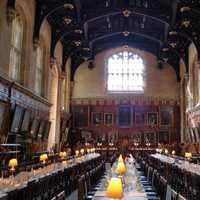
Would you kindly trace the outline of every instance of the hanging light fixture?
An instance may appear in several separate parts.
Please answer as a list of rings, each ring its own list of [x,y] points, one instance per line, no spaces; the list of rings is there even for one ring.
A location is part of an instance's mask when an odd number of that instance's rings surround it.
[[[191,22],[190,14],[191,8],[187,6],[185,6],[180,9],[181,15],[181,19],[182,17],[181,22],[181,26],[185,26],[183,27],[188,28]]]
[[[173,48],[175,48],[177,44],[177,32],[175,31],[170,31],[169,34],[169,45]]]
[[[130,11],[127,9],[122,12],[124,16],[125,17],[129,17],[131,13],[131,11]]]

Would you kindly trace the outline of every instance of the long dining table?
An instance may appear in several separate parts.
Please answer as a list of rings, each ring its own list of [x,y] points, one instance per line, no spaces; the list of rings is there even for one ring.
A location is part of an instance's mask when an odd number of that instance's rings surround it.
[[[0,178],[0,200],[7,200],[7,194],[12,191],[23,187],[27,187],[28,182],[34,180],[38,181],[41,178],[45,176],[48,176],[58,171],[62,171],[67,168],[72,168],[83,163],[85,163],[93,160],[100,157],[100,154],[96,153],[92,153],[80,157],[71,159],[66,162],[62,163],[53,163],[42,168],[36,169],[38,170],[25,171],[21,172],[14,177],[15,176],[11,176],[7,178]]]
[[[124,176],[122,177],[123,189],[124,194],[122,199],[120,200],[146,200],[148,199],[145,192],[142,183],[141,185],[140,177],[135,166],[134,166],[133,162],[126,162],[126,172]],[[103,178],[100,185],[100,189],[95,193],[93,200],[106,200],[111,199],[106,196],[108,184],[110,179],[117,176],[116,170],[117,166],[117,162],[115,162],[111,168],[106,170],[106,175],[104,179]]]

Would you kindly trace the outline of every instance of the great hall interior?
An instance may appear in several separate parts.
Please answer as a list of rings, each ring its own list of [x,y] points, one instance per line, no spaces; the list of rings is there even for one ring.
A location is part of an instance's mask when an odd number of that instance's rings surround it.
[[[132,200],[200,200],[200,0],[0,0],[0,200],[107,200],[111,199]]]

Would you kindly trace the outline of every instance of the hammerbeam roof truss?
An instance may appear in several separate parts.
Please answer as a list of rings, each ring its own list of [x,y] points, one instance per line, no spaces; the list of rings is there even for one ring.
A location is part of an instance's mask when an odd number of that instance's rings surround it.
[[[200,0],[110,0],[36,0],[36,11],[34,33],[34,41],[38,39],[41,26],[44,20],[47,19],[52,28],[51,57],[54,57],[54,52],[57,42],[61,41],[63,45],[63,66],[70,55],[72,62],[72,77],[79,65],[86,60],[93,60],[96,54],[107,49],[122,45],[126,45],[147,51],[155,54],[158,58],[159,62],[166,62],[173,66],[177,76],[177,80],[179,80],[179,61],[181,57],[184,60],[188,71],[188,46],[193,42],[197,49],[199,57],[200,55]],[[15,8],[15,0],[8,0],[8,8]]]

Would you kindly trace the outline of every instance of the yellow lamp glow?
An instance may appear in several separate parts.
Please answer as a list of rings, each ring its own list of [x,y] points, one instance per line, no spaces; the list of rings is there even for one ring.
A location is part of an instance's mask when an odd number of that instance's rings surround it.
[[[88,153],[90,153],[90,149],[88,147],[87,152]]]
[[[118,162],[123,162],[123,159],[121,153],[118,159]]]
[[[111,179],[108,186],[107,191],[107,196],[114,199],[121,199],[123,196],[123,191],[122,182],[120,178],[111,178]]]
[[[122,176],[126,173],[126,167],[124,163],[125,162],[118,162],[117,169],[117,173]]]
[[[41,154],[40,157],[40,161],[44,162],[42,163],[45,164],[47,159],[48,159],[48,155],[46,154]]]
[[[176,153],[175,150],[173,150],[172,153],[173,157]]]
[[[75,154],[78,158],[79,154],[79,150],[76,150],[75,153]]]
[[[18,166],[18,162],[16,158],[12,158],[14,159],[10,159],[9,162],[8,166],[12,168],[9,170],[14,171],[15,171],[15,167]]]
[[[166,149],[164,150],[165,154],[168,154],[168,152],[169,154],[168,149]]]
[[[61,158],[61,159],[65,159],[67,155],[68,154],[64,151],[65,152],[60,152],[59,155]]]
[[[67,154],[64,150],[63,154],[63,158],[66,158]]]
[[[84,149],[81,149],[80,152],[83,156],[84,154]]]
[[[63,156],[63,152],[60,152],[59,155],[62,159]]]
[[[185,156],[188,160],[191,160],[192,158],[192,153],[188,152],[187,153],[186,151]]]

